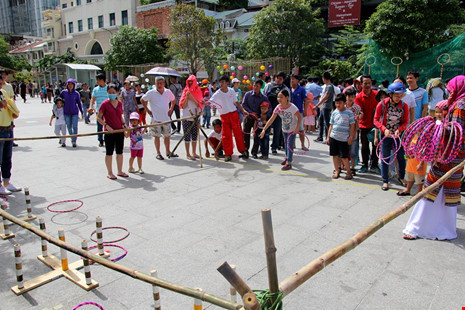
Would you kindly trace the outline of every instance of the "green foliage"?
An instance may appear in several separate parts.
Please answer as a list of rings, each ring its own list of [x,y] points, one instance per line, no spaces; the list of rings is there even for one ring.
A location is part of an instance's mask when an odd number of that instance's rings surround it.
[[[34,79],[33,74],[35,73],[31,72],[18,72],[14,74],[13,78],[17,81],[23,81],[27,83],[32,82]]]
[[[219,8],[223,10],[229,10],[243,8],[247,8],[248,6],[248,0],[219,0]]]
[[[223,39],[223,44],[225,55],[226,56],[230,54],[234,54],[237,60],[245,59],[247,50],[246,51],[247,45],[247,41],[242,39],[225,39],[224,41]]]
[[[327,71],[330,72],[333,79],[335,81],[346,78],[355,76],[357,74],[358,70],[354,63],[350,61],[345,61],[337,60],[332,58],[328,58],[319,62],[318,66],[312,68],[309,75],[318,76],[322,76],[323,73]]]
[[[444,33],[450,25],[459,22],[462,17],[459,0],[388,0],[378,5],[376,11],[367,22],[365,30],[368,35],[375,41],[383,47],[385,53],[401,56],[424,50],[447,40],[448,38]]]
[[[320,57],[322,49],[322,40],[321,36],[324,32],[323,20],[315,17],[318,11],[314,12],[306,0],[276,0],[273,4],[261,10],[255,17],[255,23],[251,29],[247,47],[248,55],[253,58],[282,57],[290,57],[293,65],[303,64]]]
[[[40,71],[46,70],[48,68],[52,66],[57,64],[68,63],[87,63],[86,61],[78,59],[76,55],[72,50],[71,52],[71,48],[68,48],[65,54],[57,56],[51,55],[47,55],[43,57],[43,58],[36,62],[35,67]]]
[[[218,56],[219,50],[217,48],[223,33],[215,31],[216,20],[212,17],[207,17],[202,9],[198,9],[191,5],[179,4],[171,9],[171,33],[169,37],[169,52],[177,59],[186,62],[189,72],[195,75],[204,65],[210,68]]]
[[[122,26],[111,38],[112,49],[108,51],[105,60],[105,69],[110,70],[114,70],[118,68],[117,66],[126,65],[131,65],[151,63],[159,63],[164,61],[165,57],[163,48],[158,44],[158,31],[156,28],[144,29],[128,26]]]
[[[17,57],[11,56],[12,69],[16,71],[21,71],[25,70],[29,71],[33,68],[32,67],[28,61],[28,60],[22,57]]]
[[[340,30],[337,34],[330,34],[331,37],[336,39],[334,46],[334,50],[333,52],[336,57],[342,56],[351,56],[356,54],[357,50],[360,46],[360,44],[356,43],[364,38],[362,33],[356,30],[355,30],[354,26],[345,26],[345,28]]]
[[[28,62],[25,58],[13,56],[11,56],[10,57],[8,48],[9,44],[6,42],[4,38],[0,37],[0,66],[15,70],[15,71],[30,70],[31,68],[30,64]]]

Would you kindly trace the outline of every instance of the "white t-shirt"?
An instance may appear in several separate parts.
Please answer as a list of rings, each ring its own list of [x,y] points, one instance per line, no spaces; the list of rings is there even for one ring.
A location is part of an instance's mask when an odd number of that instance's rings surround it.
[[[237,111],[237,107],[236,107],[235,103],[237,100],[236,93],[233,89],[228,87],[228,92],[224,92],[220,89],[217,90],[213,95],[210,100],[215,102],[222,106],[220,107],[222,108],[218,108],[218,111],[220,115],[221,115]]]
[[[55,104],[52,109],[52,112],[55,117],[55,126],[58,126],[66,124],[64,116],[64,107],[58,108],[56,104]]]
[[[195,115],[199,113],[199,108],[192,100],[188,99],[187,101],[187,105],[186,107],[182,109],[181,113],[182,113],[182,118],[191,116],[190,110],[194,115]],[[193,121],[192,119],[189,121]]]
[[[282,121],[282,128],[283,132],[288,133],[292,132],[296,129],[298,117],[296,116],[296,112],[299,112],[298,108],[293,104],[291,102],[289,107],[285,109],[282,108],[280,104],[279,104],[272,113],[277,114],[281,117]]]
[[[215,138],[220,141],[222,140],[222,135],[221,131],[220,133],[215,133],[217,132],[213,130],[208,134],[208,138],[212,138],[211,137]]]
[[[429,110],[434,110],[437,104],[438,103],[443,100],[444,100],[444,91],[439,87],[435,87],[431,89],[431,95],[429,98],[429,102],[428,106]]]
[[[411,109],[416,107],[416,103],[414,95],[411,93],[410,93],[407,91],[405,95],[402,99],[408,106]]]
[[[151,110],[153,114],[152,118],[152,122],[165,122],[170,120],[168,114],[170,107],[170,102],[176,99],[173,94],[170,90],[165,88],[162,94],[159,93],[156,88],[154,88],[146,93],[142,98],[143,100],[148,102],[150,106],[150,110]]]

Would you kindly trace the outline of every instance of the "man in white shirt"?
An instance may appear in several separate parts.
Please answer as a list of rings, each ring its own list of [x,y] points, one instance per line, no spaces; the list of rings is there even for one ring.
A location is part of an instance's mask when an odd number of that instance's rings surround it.
[[[219,79],[220,89],[209,99],[214,103],[218,103],[218,108],[223,126],[222,131],[222,142],[225,155],[225,162],[232,161],[233,145],[232,136],[234,135],[238,151],[242,154],[238,157],[246,159],[248,158],[248,151],[246,150],[243,138],[241,124],[237,109],[240,109],[244,114],[244,116],[248,116],[248,112],[237,101],[236,93],[233,89],[228,87],[230,77],[224,76]]]
[[[174,95],[170,90],[165,88],[165,81],[163,77],[159,76],[156,79],[156,88],[149,91],[141,98],[141,102],[145,109],[152,119],[152,124],[170,121],[171,116],[173,112],[176,103],[176,99]],[[163,125],[157,126],[150,128],[150,133],[154,138],[154,142],[157,153],[156,159],[162,160],[165,158],[161,155],[160,146],[160,138],[164,136],[164,142],[167,158],[179,156],[175,154],[171,154],[170,149],[170,134],[171,136],[170,124]],[[148,108],[148,104],[150,105],[150,109]]]

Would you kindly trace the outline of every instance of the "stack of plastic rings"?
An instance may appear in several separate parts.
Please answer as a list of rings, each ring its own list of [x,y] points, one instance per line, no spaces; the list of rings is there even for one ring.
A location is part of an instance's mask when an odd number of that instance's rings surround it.
[[[116,244],[115,243],[119,242],[127,238],[130,234],[130,233],[126,228],[118,226],[113,226],[111,227],[103,227],[102,230],[115,229],[120,229],[126,231],[127,233],[126,235],[118,239],[109,241],[105,241],[103,242],[104,246],[109,247],[115,247],[120,249],[123,250],[123,254],[115,258],[109,260],[116,262],[120,260],[126,256],[128,252],[124,247]],[[96,243],[97,241],[91,237],[95,234],[96,234],[96,230],[95,230],[91,233],[90,238],[90,240]],[[89,250],[93,249],[97,247],[97,245],[96,245],[89,247]]]
[[[449,122],[436,121],[431,117],[426,117],[416,121],[409,126],[405,132],[402,142],[407,156],[414,157],[418,160],[426,163],[437,162],[443,164],[447,164],[454,160],[459,153],[462,141],[463,133],[461,125],[456,122]],[[413,140],[415,137],[417,138],[415,144]]]
[[[83,201],[79,200],[65,200],[61,201],[55,202],[47,206],[48,211],[56,213],[66,213],[74,211],[82,207],[83,205]],[[70,203],[68,202],[78,202],[79,204],[78,206],[72,209],[68,210],[55,210],[51,208],[53,206],[66,203]]]
[[[104,310],[104,308],[99,304],[95,302],[84,302],[82,303],[81,303],[74,307],[72,310],[75,310],[86,305],[92,305],[97,307],[102,310]]]
[[[299,135],[304,135],[308,143],[308,147],[306,151],[298,152],[294,151],[293,148],[290,147],[290,137],[295,134],[293,133],[288,136],[286,144],[287,144],[287,147],[293,154],[298,155],[303,155],[309,152],[310,142],[310,140],[307,135],[303,132],[299,132]]]
[[[384,139],[389,138],[386,136],[384,136],[380,141],[376,149],[376,153],[379,159],[383,162],[388,165],[392,165],[395,161],[396,159],[396,155],[399,151],[402,146],[402,145],[400,142],[398,145],[397,141],[397,138],[393,137],[389,137],[392,138],[393,140],[395,145],[394,152],[390,155],[386,157],[383,157],[381,149],[381,146],[384,140]],[[390,161],[386,161],[390,159],[391,158],[393,159]]]

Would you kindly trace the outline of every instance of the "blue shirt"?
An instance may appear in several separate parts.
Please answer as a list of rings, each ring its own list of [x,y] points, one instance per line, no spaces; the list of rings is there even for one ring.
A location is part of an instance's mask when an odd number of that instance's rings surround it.
[[[308,93],[312,93],[314,97],[314,103],[316,106],[319,102],[319,99],[315,99],[320,96],[323,89],[322,87],[315,83],[307,83],[305,87],[306,92]]]
[[[340,111],[336,109],[331,113],[330,123],[332,126],[330,137],[338,141],[347,142],[350,135],[350,125],[355,123],[354,116],[353,112],[351,110],[347,109]]]
[[[96,99],[96,106],[97,112],[102,102],[108,99],[107,88],[106,84],[104,87],[98,86],[95,87],[92,92],[92,97],[95,97]]]
[[[262,94],[261,91],[257,96],[254,91],[255,90],[251,90],[245,93],[242,103],[242,105],[245,110],[250,113],[254,113],[259,117],[261,114],[261,110],[260,106],[262,102],[267,102],[269,103],[268,97]],[[272,113],[271,104],[268,110],[267,116],[270,117]]]
[[[299,85],[298,85],[295,91],[291,88],[291,102],[295,105],[296,105],[300,113],[303,114],[304,106],[304,101],[307,96],[307,93],[305,89]]]
[[[413,94],[415,98],[416,105],[415,108],[415,120],[422,118],[422,115],[423,105],[428,105],[428,94],[426,90],[420,87],[412,91],[413,90],[407,89],[407,93]]]

